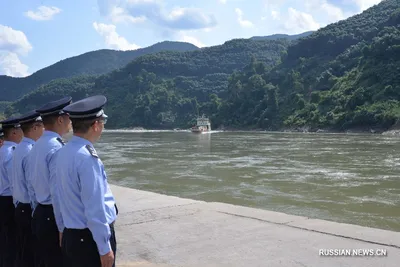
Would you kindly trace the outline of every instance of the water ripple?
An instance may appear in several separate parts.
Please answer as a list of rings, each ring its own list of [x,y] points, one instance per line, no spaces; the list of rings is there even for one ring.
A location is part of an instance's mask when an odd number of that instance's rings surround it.
[[[185,131],[154,131],[119,130],[105,132],[96,147],[105,166],[110,180],[117,184],[167,194],[208,201],[217,201],[290,213],[298,215],[400,231],[400,182],[399,178],[400,158],[398,154],[400,150],[400,140],[393,136],[346,134],[315,134],[256,132],[217,132],[210,134],[198,135]]]

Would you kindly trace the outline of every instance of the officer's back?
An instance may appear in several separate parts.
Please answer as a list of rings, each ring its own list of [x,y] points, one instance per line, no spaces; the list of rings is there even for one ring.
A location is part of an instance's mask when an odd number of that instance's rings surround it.
[[[63,200],[60,204],[61,214],[63,214],[63,220],[65,225],[73,225],[78,229],[83,229],[87,227],[87,223],[91,226],[92,222],[87,220],[86,211],[91,218],[102,219],[95,216],[97,211],[95,206],[85,206],[86,203],[96,202],[105,204],[102,208],[106,209],[106,217],[103,218],[103,223],[105,224],[115,218],[114,198],[107,182],[107,177],[103,165],[98,157],[92,155],[87,147],[92,145],[88,140],[75,136],[58,152],[57,161],[63,165],[58,171],[59,183],[59,198]],[[105,189],[104,194],[99,194],[85,195],[76,193],[86,190],[96,190],[89,182],[98,182],[100,187]],[[103,177],[103,179],[89,180],[91,179],[83,180],[85,177]],[[84,196],[88,199],[82,200],[80,196]],[[108,214],[113,214],[114,216],[107,218]],[[76,175],[77,170],[81,176]]]
[[[46,132],[37,140],[28,157],[28,165],[31,167],[29,177],[33,188],[35,199],[31,201],[39,203],[33,213],[32,227],[37,238],[37,249],[38,255],[45,265],[45,267],[57,267],[63,265],[60,244],[60,239],[63,226],[56,194],[56,188],[55,163],[57,151],[64,145],[62,138],[70,129],[70,120],[68,115],[62,109],[73,101],[71,97],[67,97],[47,103],[36,111],[41,115]]]
[[[107,182],[107,176],[102,163],[92,144],[99,139],[104,128],[107,118],[102,108],[106,103],[106,98],[102,96],[93,96],[76,102],[63,109],[69,114],[72,124],[74,135],[66,145],[57,152],[56,173],[58,181],[58,195],[60,202],[60,209],[65,227],[63,234],[62,247],[69,267],[103,266],[110,267],[115,265],[116,243],[114,225],[117,215],[117,210],[114,198]]]

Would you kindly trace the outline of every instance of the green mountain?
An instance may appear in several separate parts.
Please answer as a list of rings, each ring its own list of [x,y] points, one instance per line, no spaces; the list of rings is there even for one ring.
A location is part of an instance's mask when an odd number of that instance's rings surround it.
[[[21,78],[16,78],[3,75],[0,75],[0,101],[13,101],[17,99],[41,85],[49,82],[55,79],[62,78],[67,78],[78,75],[99,75],[104,74],[124,66],[136,58],[143,55],[155,53],[162,51],[192,51],[200,49],[189,43],[165,41],[153,45],[148,47],[129,51],[120,51],[105,49],[90,52],[62,60],[52,65],[38,71],[27,77]]]
[[[89,52],[73,57],[62,60],[54,64],[40,70],[27,77],[22,78],[18,78],[2,75],[0,75],[0,102],[5,101],[14,101],[26,94],[42,85],[59,78],[69,78],[74,76],[87,75],[101,75],[123,67],[136,58],[144,55],[157,53],[163,51],[167,51],[182,52],[199,50],[199,48],[189,43],[182,42],[164,41],[145,48],[128,51],[120,51],[105,49]],[[275,35],[260,37],[252,37],[257,39],[274,40],[281,38],[286,38],[289,40],[293,40],[303,36],[303,34],[298,35]],[[0,104],[0,113],[4,110],[3,105]]]
[[[369,129],[374,128],[384,130],[391,126],[399,117],[400,78],[399,74],[400,66],[400,0],[385,0],[360,14],[328,26],[299,41],[288,48],[287,53],[283,56],[281,64],[263,76],[265,82],[274,85],[278,92],[279,111],[276,118],[279,126],[295,127],[328,128],[336,130],[357,129]]]
[[[300,39],[288,47],[287,51],[283,53],[280,63],[270,70],[262,70],[263,60],[253,61],[246,70],[231,76],[228,87],[228,92],[214,120],[232,127],[249,128],[258,128],[274,130],[281,129],[308,129],[312,131],[322,129],[341,131],[352,129],[367,131],[374,130],[382,131],[391,127],[400,117],[400,44],[400,0],[386,0],[360,14],[330,25]]]
[[[395,123],[400,115],[400,0],[385,0],[362,13],[325,27],[302,38],[291,41],[286,38],[270,40],[239,39],[226,42],[222,45],[184,53],[162,52],[137,58],[123,68],[98,77],[83,77],[71,79],[55,80],[17,101],[7,110],[7,114],[16,113],[40,104],[41,97],[48,99],[74,93],[76,99],[95,94],[105,94],[108,98],[107,112],[110,116],[109,128],[140,126],[147,128],[174,127],[188,127],[196,116],[203,113],[210,116],[214,129],[220,126],[245,129],[267,129],[274,130],[292,128],[328,129],[341,131],[349,129],[372,129],[385,130]]]
[[[140,57],[132,61],[123,68],[98,77],[88,76],[76,77],[72,79],[57,79],[26,95],[15,103],[7,110],[7,114],[21,113],[54,98],[68,94],[77,99],[96,93],[105,94],[109,100],[108,114],[113,118],[108,125],[112,127],[127,127],[132,126],[159,127],[185,126],[197,114],[197,110],[201,103],[210,101],[210,95],[223,95],[226,91],[229,76],[235,71],[240,71],[254,57],[261,59],[270,67],[278,63],[282,52],[286,50],[290,42],[284,39],[280,40],[257,41],[246,39],[235,39],[220,45],[189,52],[161,52]]]
[[[292,35],[284,34],[275,34],[267,36],[255,36],[250,38],[250,39],[255,40],[272,40],[283,39],[294,40],[309,36],[310,35],[315,31],[309,31],[299,34]]]

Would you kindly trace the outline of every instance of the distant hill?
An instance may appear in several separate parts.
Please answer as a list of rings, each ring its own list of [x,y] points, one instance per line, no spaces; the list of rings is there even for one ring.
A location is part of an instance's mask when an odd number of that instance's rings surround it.
[[[267,36],[255,36],[250,38],[250,39],[255,40],[275,40],[284,38],[290,40],[295,40],[301,38],[306,37],[315,32],[313,31],[309,31],[299,34],[292,35],[284,34],[275,34]]]
[[[189,43],[165,41],[153,45],[148,47],[129,51],[120,51],[104,49],[90,52],[62,60],[52,65],[38,71],[27,77],[21,78],[17,78],[0,75],[0,101],[13,101],[41,85],[49,82],[54,79],[61,78],[67,78],[78,75],[99,75],[104,74],[124,66],[136,58],[143,55],[155,53],[162,51],[176,51],[178,52],[199,50],[199,48]]]
[[[95,94],[105,94],[109,100],[106,109],[110,119],[107,127],[114,128],[141,126],[147,128],[189,127],[199,113],[210,117],[214,130],[221,126],[233,129],[258,129],[279,130],[292,129],[313,131],[320,129],[343,131],[354,129],[378,132],[390,128],[400,117],[400,0],[385,0],[360,14],[332,24],[294,40],[278,35],[265,37],[273,39],[259,40],[255,38],[230,40],[220,45],[187,52],[161,52],[138,57],[124,67],[100,76],[86,76],[54,80],[18,100],[5,111],[7,115],[23,112],[47,101],[70,94],[76,99]]]
[[[229,86],[228,103],[225,110],[220,110],[219,115],[223,117],[225,124],[243,127],[257,127],[270,129],[283,128],[316,130],[320,128],[337,131],[344,131],[349,129],[366,130],[385,130],[395,123],[400,117],[400,0],[383,0],[382,2],[357,15],[329,25],[293,43],[282,56],[281,62],[271,70],[259,72],[254,76],[244,72],[231,78]],[[260,84],[264,84],[268,92],[263,99],[259,94],[263,94],[254,83],[255,79]]]
[[[206,47],[196,51],[180,52],[162,52],[140,56],[122,68],[103,75],[97,78],[84,76],[71,79],[61,79],[55,80],[26,95],[15,103],[7,110],[7,114],[21,113],[45,102],[69,94],[77,99],[93,94],[104,94],[108,97],[107,111],[108,115],[113,118],[107,125],[114,128],[119,127],[139,126],[156,128],[176,125],[185,126],[197,112],[200,103],[209,101],[210,97],[218,102],[216,95],[223,96],[228,84],[228,78],[232,73],[241,71],[252,59],[257,58],[265,62],[264,68],[271,68],[279,62],[281,56],[291,42],[285,39],[277,40],[265,40],[235,39],[218,46]]]

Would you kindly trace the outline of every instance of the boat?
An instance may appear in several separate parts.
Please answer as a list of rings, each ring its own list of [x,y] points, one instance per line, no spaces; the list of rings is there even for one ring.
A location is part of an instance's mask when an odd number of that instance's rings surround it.
[[[191,132],[196,133],[210,132],[211,130],[211,125],[210,121],[206,116],[205,118],[204,113],[202,116],[197,118],[197,122],[195,127],[194,125],[191,129]]]

